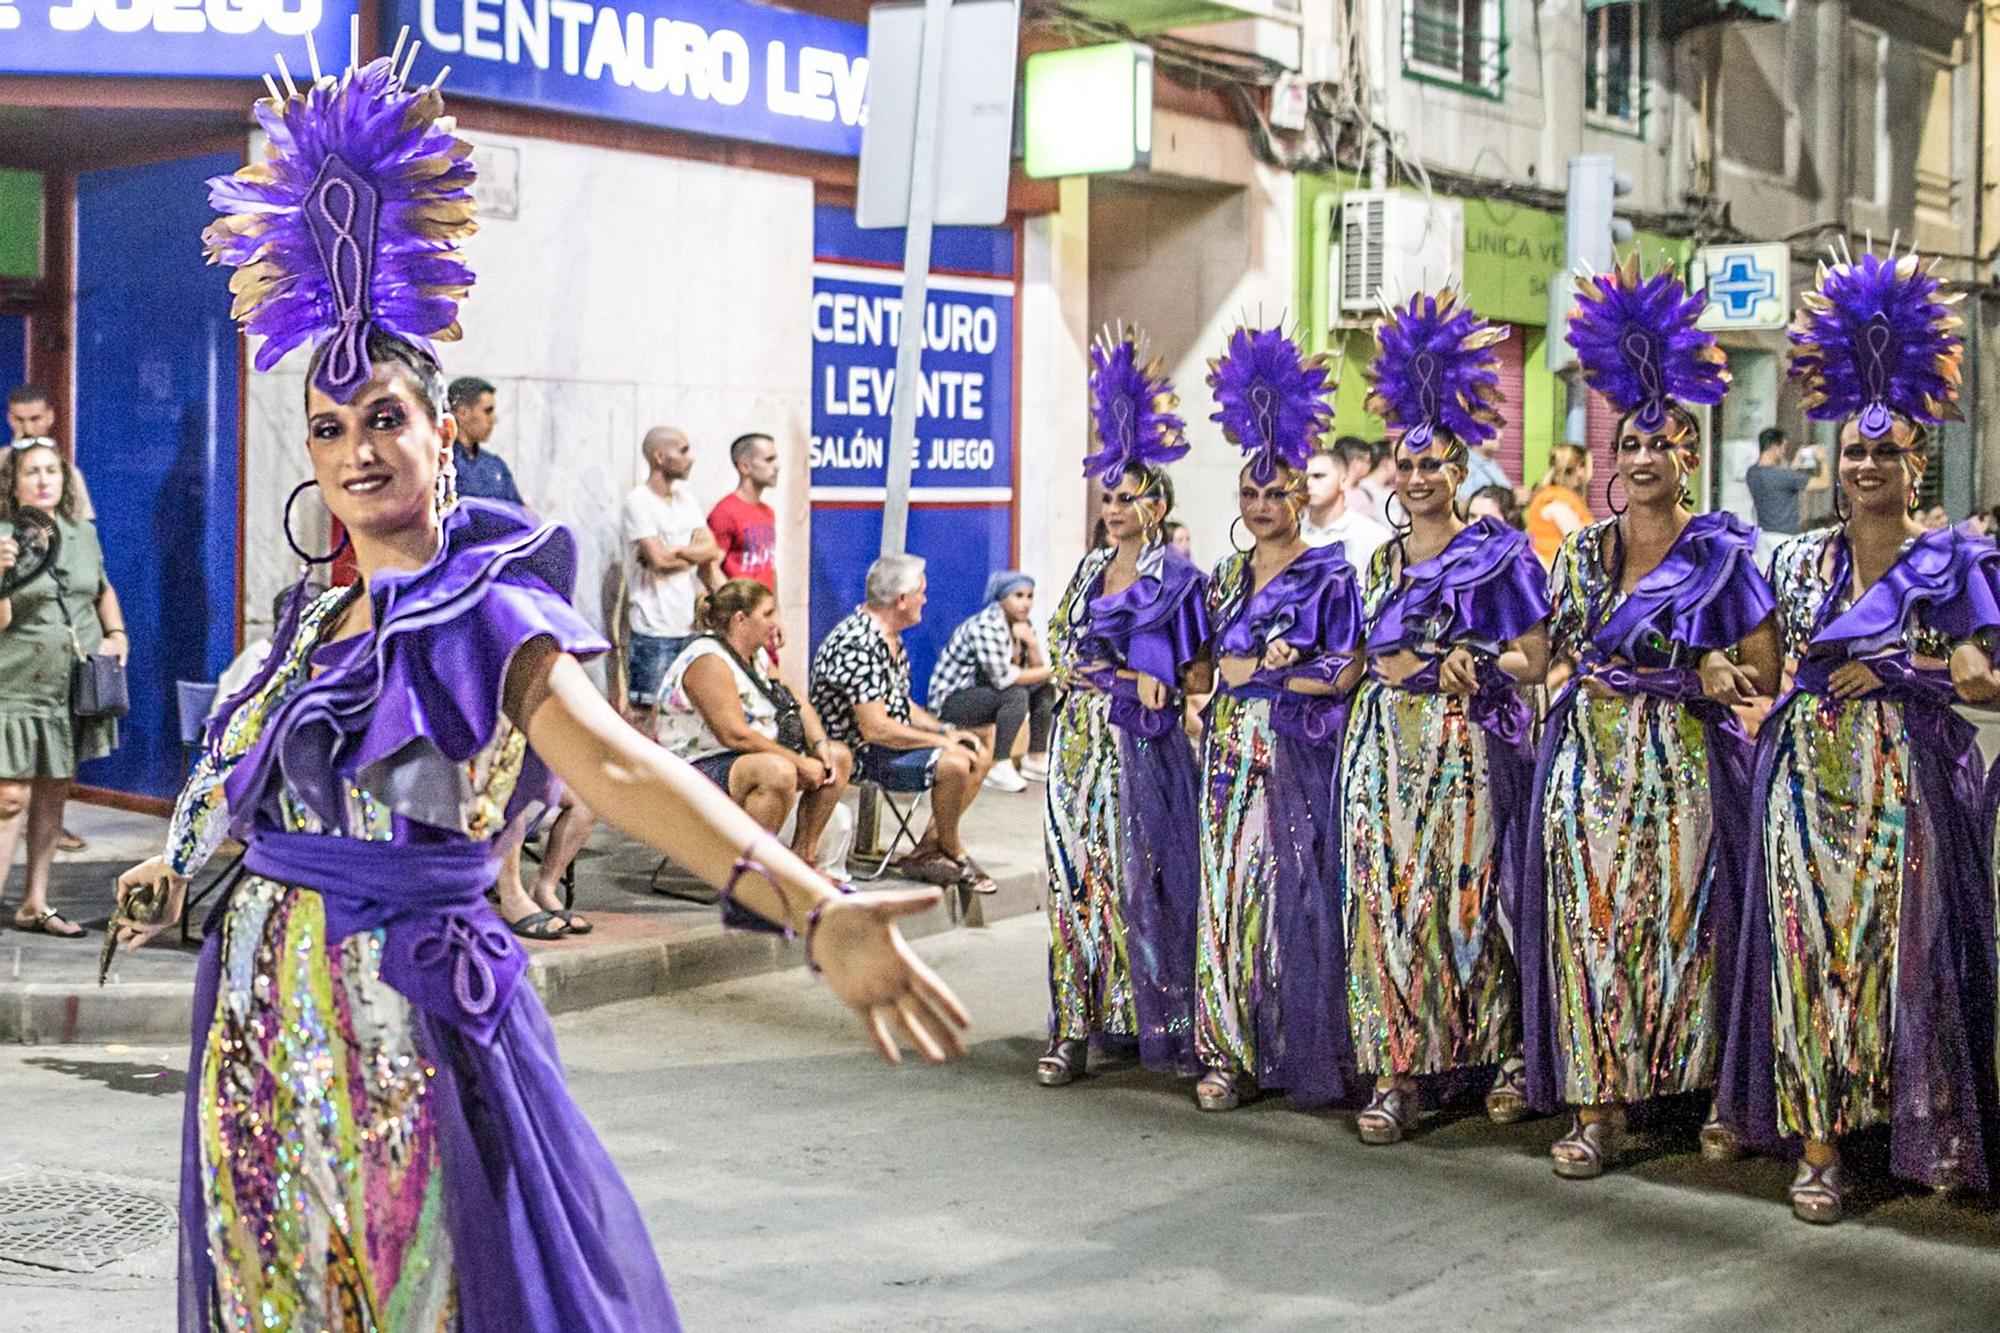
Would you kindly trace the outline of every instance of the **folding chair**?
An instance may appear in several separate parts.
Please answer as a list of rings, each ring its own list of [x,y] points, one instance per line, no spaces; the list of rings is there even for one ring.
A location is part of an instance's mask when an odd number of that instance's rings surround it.
[[[859,794],[860,806],[856,844],[849,854],[850,864],[858,870],[854,878],[863,882],[881,879],[901,849],[914,850],[920,840],[913,825],[930,792],[928,787],[900,793],[910,798],[906,804],[898,805],[895,792],[879,783],[856,776],[853,783]],[[895,827],[877,855],[876,848],[881,843],[881,811],[885,807]]]

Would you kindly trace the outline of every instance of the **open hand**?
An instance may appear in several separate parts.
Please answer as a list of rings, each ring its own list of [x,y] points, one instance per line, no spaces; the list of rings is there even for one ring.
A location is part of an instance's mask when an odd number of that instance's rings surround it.
[[[1476,693],[1479,687],[1477,662],[1468,650],[1461,646],[1452,649],[1441,662],[1439,673],[1439,687],[1444,693],[1468,697]]]
[[[188,880],[167,868],[164,857],[155,856],[123,873],[117,880],[117,908],[110,926],[124,951],[132,951],[178,922],[183,910]]]
[[[1833,699],[1844,701],[1865,697],[1880,690],[1884,683],[1866,662],[1851,658],[1834,669],[1828,677],[1828,692]]]
[[[809,940],[811,958],[836,994],[857,1014],[885,1060],[893,1064],[901,1062],[900,1044],[906,1039],[929,1062],[938,1063],[967,1053],[960,1032],[970,1026],[969,1015],[953,992],[910,948],[895,925],[895,919],[927,911],[941,900],[942,889],[924,889],[858,891],[826,902]]]

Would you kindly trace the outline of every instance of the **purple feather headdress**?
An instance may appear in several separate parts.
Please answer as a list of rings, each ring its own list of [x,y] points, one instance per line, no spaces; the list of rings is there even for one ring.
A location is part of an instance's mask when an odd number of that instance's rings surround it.
[[[317,388],[344,403],[372,377],[366,338],[378,332],[435,355],[429,340],[458,338],[457,308],[474,281],[456,246],[475,230],[470,145],[457,137],[435,84],[411,90],[391,57],[333,77],[316,78],[301,94],[286,75],[286,96],[267,78],[272,97],[256,103],[256,116],[269,138],[267,159],[208,181],[211,206],[221,215],[202,234],[209,262],[234,266],[232,316],[265,340],[254,361],[266,371],[297,346],[330,344],[316,375]]]
[[[1364,406],[1403,431],[1401,442],[1416,453],[1430,446],[1442,431],[1468,447],[1498,436],[1503,420],[1493,404],[1499,397],[1498,356],[1491,349],[1510,335],[1508,327],[1488,324],[1461,302],[1457,292],[1448,289],[1433,295],[1413,295],[1406,304],[1388,308],[1376,327],[1376,355],[1366,374],[1373,386]]]
[[[1159,359],[1146,357],[1144,340],[1137,329],[1105,328],[1092,343],[1090,384],[1092,421],[1100,450],[1084,459],[1085,475],[1096,474],[1105,485],[1112,485],[1133,466],[1161,467],[1182,458],[1190,449],[1183,436],[1185,421],[1174,411],[1179,401]]]
[[[1256,330],[1240,326],[1231,336],[1225,355],[1211,360],[1208,382],[1218,407],[1210,419],[1221,425],[1226,438],[1251,458],[1251,479],[1262,486],[1275,479],[1279,463],[1303,470],[1333,418],[1332,396],[1337,386],[1330,360],[1324,353],[1307,357],[1294,339],[1278,328]]]
[[[1789,333],[1793,346],[1790,374],[1804,383],[1806,415],[1823,421],[1857,418],[1863,438],[1880,440],[1891,432],[1895,415],[1923,425],[1936,425],[1955,415],[1964,344],[1953,331],[1962,323],[1952,309],[1958,297],[1940,297],[1940,284],[1913,251],[1898,257],[1870,254],[1819,266],[1816,290],[1806,293]]]
[[[1567,340],[1576,351],[1584,380],[1606,397],[1621,415],[1632,414],[1635,427],[1644,432],[1664,431],[1670,405],[1711,405],[1721,402],[1731,381],[1725,357],[1712,335],[1695,326],[1707,304],[1704,296],[1690,296],[1681,280],[1667,267],[1651,278],[1643,278],[1636,250],[1608,274],[1583,276],[1578,281],[1578,300],[1569,317]]]

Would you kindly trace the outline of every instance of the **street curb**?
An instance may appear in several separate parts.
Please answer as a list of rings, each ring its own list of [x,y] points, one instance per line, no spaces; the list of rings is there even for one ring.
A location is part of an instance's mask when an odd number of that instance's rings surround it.
[[[531,950],[530,977],[551,1013],[567,1013],[800,966],[805,962],[800,942],[772,935],[724,930],[713,917],[647,928],[644,937],[575,942]],[[0,981],[0,1043],[42,1045],[81,1044],[180,1045],[190,1038],[193,982],[138,982],[109,985]],[[901,921],[905,936],[921,939],[957,928],[981,926],[1040,910],[1043,880],[1039,874],[1022,872],[1000,877],[997,893],[983,897],[962,893],[963,920],[954,924],[943,906]],[[633,921],[616,913],[597,911],[597,920]]]

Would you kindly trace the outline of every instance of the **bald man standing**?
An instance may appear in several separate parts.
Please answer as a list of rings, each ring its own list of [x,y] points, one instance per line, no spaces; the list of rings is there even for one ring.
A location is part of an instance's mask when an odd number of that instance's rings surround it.
[[[629,493],[621,507],[621,540],[625,556],[628,597],[627,695],[630,712],[650,711],[665,672],[694,631],[695,608],[701,585],[700,567],[721,557],[720,548],[705,523],[704,511],[685,485],[693,467],[691,444],[682,430],[656,426],[645,435],[641,449],[648,466],[648,479]]]

